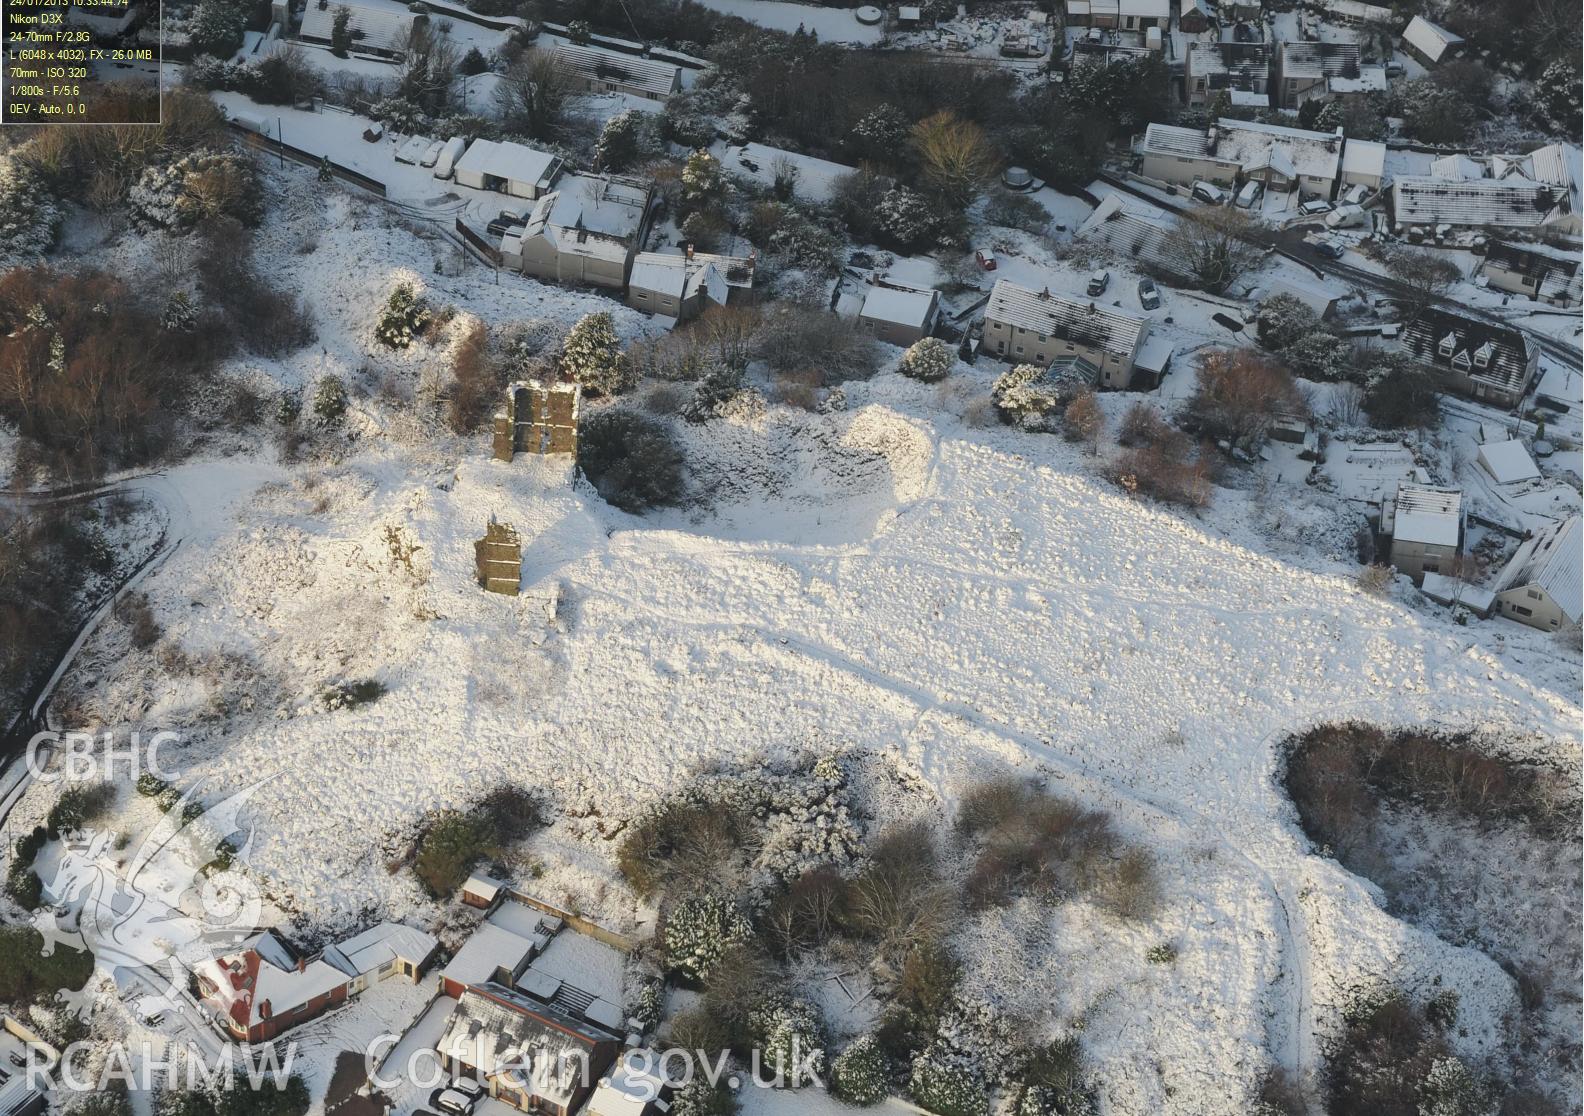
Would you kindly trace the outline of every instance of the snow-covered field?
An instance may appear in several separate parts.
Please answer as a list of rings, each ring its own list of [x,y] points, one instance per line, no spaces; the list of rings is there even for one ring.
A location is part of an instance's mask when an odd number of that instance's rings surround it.
[[[807,751],[875,751],[949,803],[978,774],[1004,766],[1047,772],[1063,792],[1114,812],[1127,833],[1158,851],[1167,893],[1156,921],[1122,928],[1080,902],[1052,911],[1019,905],[980,919],[968,980],[1083,1029],[1109,1113],[1239,1113],[1266,1057],[1306,1070],[1351,992],[1379,978],[1461,991],[1468,1052],[1489,1053],[1516,993],[1496,963],[1388,917],[1372,887],[1308,851],[1274,776],[1277,744],[1290,731],[1337,717],[1489,728],[1570,764],[1578,762],[1579,660],[1561,642],[1513,624],[1464,626],[1357,587],[1352,566],[1313,550],[1273,557],[1268,535],[1277,510],[1308,499],[1302,484],[1261,494],[1227,490],[1198,518],[1132,499],[1098,475],[1094,459],[1060,440],[969,421],[997,369],[959,369],[940,387],[886,373],[847,387],[848,409],[823,416],[779,409],[681,431],[712,487],[711,504],[639,519],[609,508],[558,460],[492,461],[486,436],[461,441],[441,431],[429,411],[454,333],[396,356],[373,347],[374,310],[400,277],[422,282],[430,299],[498,325],[531,317],[568,324],[589,310],[609,309],[627,339],[656,327],[605,297],[449,267],[448,245],[420,239],[383,208],[308,189],[310,172],[288,172],[259,260],[311,299],[320,339],[286,361],[240,361],[231,371],[260,385],[298,386],[332,371],[354,384],[353,439],[331,458],[282,464],[263,439],[170,469],[167,482],[187,503],[182,546],[145,586],[170,646],[198,667],[176,672],[157,654],[132,652],[114,626],[93,641],[73,680],[78,705],[105,722],[179,730],[183,785],[204,780],[206,799],[264,780],[250,862],[284,912],[348,924],[371,906],[394,918],[435,916],[410,874],[386,869],[429,810],[469,806],[501,782],[531,787],[574,816],[615,818],[681,784],[699,766]],[[638,917],[592,828],[556,827],[551,879],[585,910],[617,925]],[[475,585],[473,545],[492,515],[524,537],[524,598],[485,595]],[[318,697],[325,686],[372,676],[389,688],[376,703],[327,713]],[[127,275],[151,265],[147,243],[128,238],[101,249]],[[40,786],[19,806],[18,823],[43,814],[53,793]],[[1177,946],[1175,964],[1148,964],[1144,952],[1161,941]],[[391,559],[391,534],[416,548],[410,567]]]

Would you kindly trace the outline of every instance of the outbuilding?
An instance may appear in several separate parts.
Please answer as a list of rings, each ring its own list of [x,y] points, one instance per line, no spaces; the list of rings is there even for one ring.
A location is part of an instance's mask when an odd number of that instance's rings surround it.
[[[860,327],[879,340],[902,347],[909,346],[932,332],[939,313],[939,292],[892,285],[879,285],[869,289],[858,315]]]
[[[527,199],[537,199],[549,190],[561,173],[563,161],[555,155],[512,142],[493,141],[481,138],[475,140],[455,163],[454,172],[457,184],[477,189],[495,191]]]
[[[1540,479],[1541,473],[1523,443],[1515,438],[1503,441],[1483,444],[1479,447],[1477,459],[1479,465],[1499,484],[1513,484]]]

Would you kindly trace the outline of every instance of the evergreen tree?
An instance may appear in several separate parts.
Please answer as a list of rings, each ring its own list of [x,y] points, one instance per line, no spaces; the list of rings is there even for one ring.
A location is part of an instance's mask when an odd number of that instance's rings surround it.
[[[569,330],[563,345],[562,369],[594,395],[615,395],[631,386],[630,372],[621,350],[610,312],[601,311],[586,315]]]
[[[903,356],[898,370],[904,375],[926,382],[936,382],[946,378],[956,360],[949,346],[938,338],[926,337],[912,344]]]
[[[601,133],[595,151],[595,163],[599,170],[618,172],[625,170],[637,159],[639,151],[639,130],[641,122],[638,111],[629,109],[610,118]]]
[[[851,1104],[868,1107],[883,1101],[890,1091],[889,1067],[883,1050],[873,1035],[863,1035],[856,1040],[834,1060],[832,1067],[832,1091],[841,1099]]]
[[[398,284],[389,297],[387,304],[376,327],[376,338],[390,348],[407,348],[428,323],[430,315],[427,307],[414,290],[411,284],[403,282]]]
[[[322,156],[317,172],[317,180],[321,183],[327,183],[331,181],[333,177],[333,168],[328,156]]]
[[[339,6],[334,13],[331,34],[331,53],[337,57],[346,58],[353,44],[353,38],[350,26],[351,11],[347,6]]]

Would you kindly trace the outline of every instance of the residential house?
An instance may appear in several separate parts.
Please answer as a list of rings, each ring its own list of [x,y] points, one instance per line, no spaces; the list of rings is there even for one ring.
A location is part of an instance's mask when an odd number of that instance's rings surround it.
[[[1418,584],[1426,573],[1449,571],[1462,546],[1464,526],[1461,491],[1401,481],[1393,495],[1383,499],[1380,516],[1380,534],[1390,542],[1388,556],[1391,564]]]
[[[653,100],[663,100],[681,89],[681,68],[677,65],[646,57],[640,57],[597,46],[557,42],[551,52],[572,81],[586,91],[596,93],[617,92]]]
[[[60,1061],[60,1053],[40,1035],[17,1018],[7,1014],[0,1016],[0,1116],[43,1116],[50,1104],[50,1080]]]
[[[725,306],[740,292],[751,291],[757,260],[755,252],[744,257],[699,253],[688,246],[683,253],[643,252],[635,255],[628,279],[626,301],[634,309],[682,321],[694,319],[712,305]]]
[[[1402,32],[1401,42],[1406,51],[1422,64],[1431,67],[1460,54],[1464,46],[1464,40],[1459,36],[1425,19],[1421,16],[1415,15]]]
[[[1358,44],[1354,43],[1292,41],[1282,43],[1277,56],[1278,82],[1277,107],[1296,111],[1306,101],[1325,98],[1330,95],[1329,81],[1334,78],[1358,80],[1361,72]],[[1379,71],[1384,90],[1384,68]]]
[[[509,901],[502,904],[480,925],[439,973],[438,982],[443,995],[459,999],[469,986],[493,982],[511,988],[527,972],[532,961],[541,954],[561,927],[560,920],[535,912],[521,904]]]
[[[1267,290],[1268,295],[1284,294],[1296,299],[1308,307],[1324,320],[1334,314],[1337,304],[1348,294],[1345,289],[1306,276],[1301,277],[1278,274],[1269,279]]]
[[[858,315],[859,328],[879,340],[901,347],[907,347],[933,332],[940,310],[940,295],[938,291],[917,289],[883,282],[869,288]]]
[[[986,307],[981,350],[1013,363],[1048,365],[1062,357],[1081,357],[1099,370],[1099,386],[1123,390],[1131,385],[1136,358],[1149,330],[1149,321],[1098,304],[1053,294],[1048,290],[1034,291],[1002,279],[995,283]]]
[[[1178,25],[1181,31],[1187,34],[1201,34],[1210,30],[1215,19],[1215,13],[1208,0],[1180,0],[1179,9]]]
[[[1334,195],[1339,177],[1344,140],[1341,129],[1328,133],[1222,118],[1205,131],[1153,123],[1148,126],[1141,149],[1143,177],[1186,186],[1200,179],[1228,187],[1250,179],[1262,182],[1268,191],[1300,191],[1328,198]]]
[[[1402,327],[1398,345],[1434,370],[1448,390],[1504,408],[1515,408],[1524,396],[1538,368],[1539,352],[1521,330],[1468,316],[1449,309],[1434,307],[1425,309]]]
[[[1491,241],[1478,271],[1490,288],[1518,294],[1530,299],[1559,306],[1577,305],[1581,300],[1580,258],[1577,250],[1566,250],[1539,243],[1522,243],[1507,241]]]
[[[1363,185],[1373,191],[1380,191],[1384,185],[1387,148],[1383,142],[1347,138],[1344,143],[1341,167],[1341,186]]]
[[[504,265],[550,280],[624,289],[634,257],[649,229],[653,188],[641,180],[622,176],[571,173],[561,176],[554,190],[539,199],[525,226],[506,232],[500,245]]]
[[[491,1097],[521,1111],[568,1116],[579,1108],[619,1053],[619,1036],[550,1004],[542,1003],[504,984],[489,981],[464,988],[435,1048],[447,1072],[469,1075],[485,1084]]]
[[[404,7],[389,7],[367,6],[342,0],[309,0],[303,15],[298,37],[306,41],[326,45],[331,44],[335,20],[339,11],[345,9],[348,13],[348,26],[354,51],[394,58],[403,56],[416,16]]]
[[[1189,105],[1206,104],[1222,91],[1254,94],[1267,107],[1271,49],[1266,43],[1219,42],[1193,41],[1189,43],[1184,59],[1185,92]]]
[[[1074,233],[1075,239],[1103,243],[1119,255],[1133,260],[1147,269],[1174,270],[1178,259],[1170,244],[1170,228],[1157,217],[1127,209],[1120,194],[1106,195]]]
[[[1520,177],[1459,180],[1430,176],[1402,176],[1394,179],[1391,192],[1394,223],[1398,230],[1431,229],[1442,224],[1457,227],[1537,228],[1543,225],[1559,225],[1577,216],[1568,212],[1565,192],[1560,187]]]
[[[1170,0],[1119,0],[1117,27],[1122,30],[1135,31],[1143,31],[1153,28],[1166,29],[1170,19]]]
[[[557,156],[509,141],[498,142],[480,138],[473,141],[454,165],[454,178],[458,184],[476,189],[497,191],[512,196],[531,200],[540,198],[555,183],[563,168],[562,160]]]
[[[1396,18],[1391,8],[1358,0],[1318,0],[1319,5],[1331,22],[1353,26],[1363,26],[1367,25],[1382,26],[1394,23]]]
[[[1541,473],[1523,443],[1515,438],[1482,443],[1478,449],[1477,461],[1497,484],[1512,484],[1541,479]]]
[[[193,969],[201,1000],[236,1041],[264,1042],[341,1004],[381,980],[395,975],[417,983],[439,950],[437,941],[426,933],[395,923],[382,923],[309,959],[274,930],[266,930],[249,940],[240,951],[202,962]]]
[[[1581,586],[1581,562],[1584,551],[1580,517],[1576,514],[1565,520],[1542,529],[1523,542],[1493,584],[1499,615],[1545,631],[1557,630],[1565,625],[1578,625],[1584,617],[1584,590]]]

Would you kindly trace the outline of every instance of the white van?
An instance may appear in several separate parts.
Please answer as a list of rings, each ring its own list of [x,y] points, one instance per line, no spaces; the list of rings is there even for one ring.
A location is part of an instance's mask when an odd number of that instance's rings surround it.
[[[1368,214],[1361,206],[1354,204],[1340,206],[1325,215],[1324,222],[1327,227],[1334,229],[1354,228],[1364,226],[1368,220]]]

